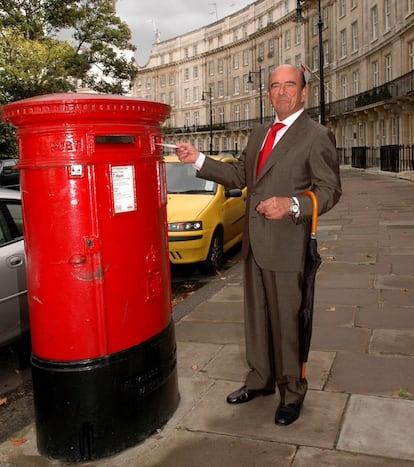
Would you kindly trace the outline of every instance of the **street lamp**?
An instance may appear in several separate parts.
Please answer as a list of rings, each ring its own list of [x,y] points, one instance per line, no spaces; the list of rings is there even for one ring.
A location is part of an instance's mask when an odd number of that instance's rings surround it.
[[[259,65],[259,70],[257,71],[249,71],[248,79],[247,83],[249,84],[253,84],[253,80],[252,75],[254,74],[258,74],[259,76],[259,89],[260,109],[260,123],[263,124],[263,100],[262,89],[263,85],[262,80],[262,69]]]
[[[319,68],[320,96],[320,122],[322,125],[326,125],[325,102],[325,97],[324,74],[324,60],[322,32],[323,24],[321,12],[321,0],[318,0],[318,28],[319,50]],[[302,14],[302,4],[303,0],[297,0],[295,23],[303,23],[305,19]]]
[[[201,100],[204,101],[206,100],[206,96],[209,96],[209,102],[210,122],[210,155],[214,154],[213,153],[213,119],[212,98],[212,91],[211,86],[209,91],[203,91]]]

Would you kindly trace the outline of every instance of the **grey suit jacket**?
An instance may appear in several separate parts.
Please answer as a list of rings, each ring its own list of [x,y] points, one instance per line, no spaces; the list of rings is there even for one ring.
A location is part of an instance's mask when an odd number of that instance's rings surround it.
[[[256,168],[259,151],[269,126],[261,126],[253,130],[246,147],[241,154],[237,164],[224,164],[207,157],[197,176],[213,180],[230,188],[240,188],[247,186],[248,194],[246,208],[246,219],[244,228],[242,252],[245,258],[251,248],[256,261],[261,268],[275,271],[298,272],[303,271],[306,247],[310,233],[310,223],[312,208],[310,198],[301,194],[306,190],[312,190],[317,196],[319,203],[319,215],[329,211],[338,201],[342,193],[339,172],[339,163],[333,134],[325,127],[315,122],[304,111],[285,133],[273,150],[259,175],[256,179]],[[273,196],[291,197],[296,196],[299,200],[301,212],[299,219],[286,218],[279,220],[267,220],[256,212],[255,208],[259,202]]]

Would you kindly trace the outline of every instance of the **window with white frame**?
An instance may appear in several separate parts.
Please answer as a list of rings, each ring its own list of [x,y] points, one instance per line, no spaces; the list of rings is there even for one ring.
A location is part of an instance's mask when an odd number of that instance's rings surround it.
[[[391,119],[391,140],[392,144],[397,144],[399,140],[398,134],[399,132],[399,122],[398,118],[395,118],[395,117]]]
[[[341,18],[345,16],[346,16],[346,0],[339,0],[339,17]]]
[[[267,23],[268,25],[272,23],[273,21],[273,11],[270,11],[268,14],[267,19]]]
[[[347,55],[347,38],[346,29],[344,29],[340,31],[340,58],[345,58]]]
[[[391,0],[384,0],[384,31],[386,32],[390,30],[391,28]]]
[[[248,66],[249,64],[249,49],[248,51],[247,49],[243,51],[243,66]]]
[[[366,126],[365,122],[359,122],[359,134],[358,136],[360,145],[364,145],[365,143]]]
[[[249,103],[245,103],[243,106],[243,120],[247,122],[250,118],[250,107]]]
[[[190,72],[189,68],[185,68],[184,71],[184,80],[187,81],[190,79]]]
[[[163,104],[167,104],[167,100],[166,93],[161,93],[160,95],[160,99]]]
[[[190,113],[188,112],[186,112],[184,118],[184,124],[186,127],[190,127],[191,122],[190,119]]]
[[[386,140],[386,125],[384,119],[379,120],[380,130],[381,140],[382,144],[385,144]]]
[[[329,42],[330,41],[326,40],[324,41],[323,42],[323,54],[324,64],[325,66],[330,63],[329,58]]]
[[[312,90],[312,94],[313,106],[318,106],[319,104],[319,88],[318,86],[314,86]]]
[[[317,35],[319,30],[318,31],[318,27],[319,17],[317,15],[313,15],[312,18],[312,35]]]
[[[198,111],[195,111],[194,114],[194,124],[197,128],[200,124],[200,116]]]
[[[291,37],[290,30],[286,30],[288,31],[285,31],[284,40],[284,45],[285,49],[290,49],[291,47]]]
[[[341,84],[342,98],[347,98],[348,96],[348,84],[347,75],[342,75],[341,78]]]
[[[198,54],[198,47],[199,46],[195,45],[193,47],[193,56],[197,56]]]
[[[233,69],[238,69],[239,67],[239,53],[234,53],[233,56]]]
[[[264,24],[264,21],[263,16],[260,16],[258,19],[258,29],[262,29]]]
[[[185,59],[188,58],[189,58],[189,51],[188,47],[185,47],[183,50],[183,54]]]
[[[193,90],[193,102],[199,102],[199,87],[194,87]]]
[[[258,58],[262,60],[264,59],[265,53],[265,47],[263,42],[261,42],[258,47]]]
[[[414,70],[414,40],[413,40],[408,43],[408,71],[410,71]]]
[[[325,92],[325,102],[327,105],[330,101],[330,94],[329,90],[331,89],[329,81],[326,81],[325,84],[324,88]]]
[[[273,56],[274,52],[274,40],[272,39],[271,38],[268,42],[268,52],[269,56]]]
[[[385,68],[385,81],[391,81],[392,79],[392,58],[391,54],[387,54],[384,58]]]
[[[146,79],[146,89],[151,89],[151,79],[152,78],[148,77]]]
[[[219,122],[220,124],[224,124],[225,112],[223,107],[220,107],[219,110]]]
[[[295,45],[299,45],[301,44],[302,30],[302,26],[299,24],[298,23],[295,27]]]
[[[234,95],[238,95],[240,92],[240,78],[238,77],[234,77],[233,80],[233,93]]]
[[[217,85],[218,97],[222,98],[223,96],[224,98],[224,82],[225,81],[221,80],[219,81],[218,81]]]
[[[248,92],[250,91],[249,80],[249,76],[248,74],[244,74],[243,77],[243,88],[244,92]]]
[[[221,74],[223,73],[224,68],[224,64],[223,59],[218,59],[218,73]]]
[[[318,46],[316,46],[312,48],[312,70],[317,70],[319,67],[319,50]]]
[[[193,69],[193,79],[198,79],[199,77],[199,70],[198,66],[194,66]]]
[[[240,107],[239,105],[235,105],[234,108],[234,121],[240,123]]]
[[[373,61],[371,66],[372,70],[372,87],[377,87],[379,84],[379,70],[378,63],[377,61]]]
[[[223,152],[227,152],[228,150],[228,137],[224,136],[223,138],[222,136],[222,150]]]
[[[169,104],[170,106],[174,106],[175,104],[175,93],[174,91],[170,91],[169,96]]]
[[[352,42],[352,52],[354,52],[358,51],[359,47],[359,34],[358,21],[354,21],[351,26]]]
[[[214,62],[212,61],[211,60],[208,64],[208,72],[210,76],[214,75]]]
[[[169,75],[169,85],[174,85],[175,83],[175,76],[174,72],[170,72]]]
[[[352,77],[353,95],[355,95],[359,94],[359,80],[360,74],[359,70],[355,70],[354,72],[353,70]]]
[[[371,40],[375,40],[378,39],[378,10],[377,5],[374,5],[371,9]]]
[[[233,41],[237,41],[238,39],[238,30],[237,28],[233,30]]]
[[[185,88],[184,91],[184,102],[185,104],[189,104],[190,102],[190,90],[189,88]]]
[[[327,29],[329,25],[329,11],[328,7],[324,7],[322,10],[322,15],[323,29]]]

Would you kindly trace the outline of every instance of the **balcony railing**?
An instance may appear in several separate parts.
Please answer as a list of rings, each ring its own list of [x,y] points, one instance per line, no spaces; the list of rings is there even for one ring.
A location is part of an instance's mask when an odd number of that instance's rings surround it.
[[[337,117],[356,110],[359,108],[363,108],[377,103],[390,101],[405,97],[409,95],[414,95],[414,70],[403,76],[379,86],[351,97],[326,104],[325,109],[327,119]],[[254,119],[246,119],[218,124],[214,124],[212,128],[214,132],[225,131],[232,131],[249,130],[260,124],[260,118]],[[189,133],[197,133],[210,131],[210,125],[191,126],[177,127],[164,127],[162,131],[166,134]],[[319,106],[308,108],[307,111],[311,117],[318,119],[320,114]],[[264,118],[264,123],[273,121],[274,117],[270,116]]]

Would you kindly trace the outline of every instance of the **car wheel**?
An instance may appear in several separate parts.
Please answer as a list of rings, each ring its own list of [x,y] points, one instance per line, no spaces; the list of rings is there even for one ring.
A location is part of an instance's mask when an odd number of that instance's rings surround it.
[[[203,271],[210,274],[214,274],[218,272],[221,267],[223,259],[223,238],[221,232],[216,230],[212,238],[207,258],[203,264]]]

